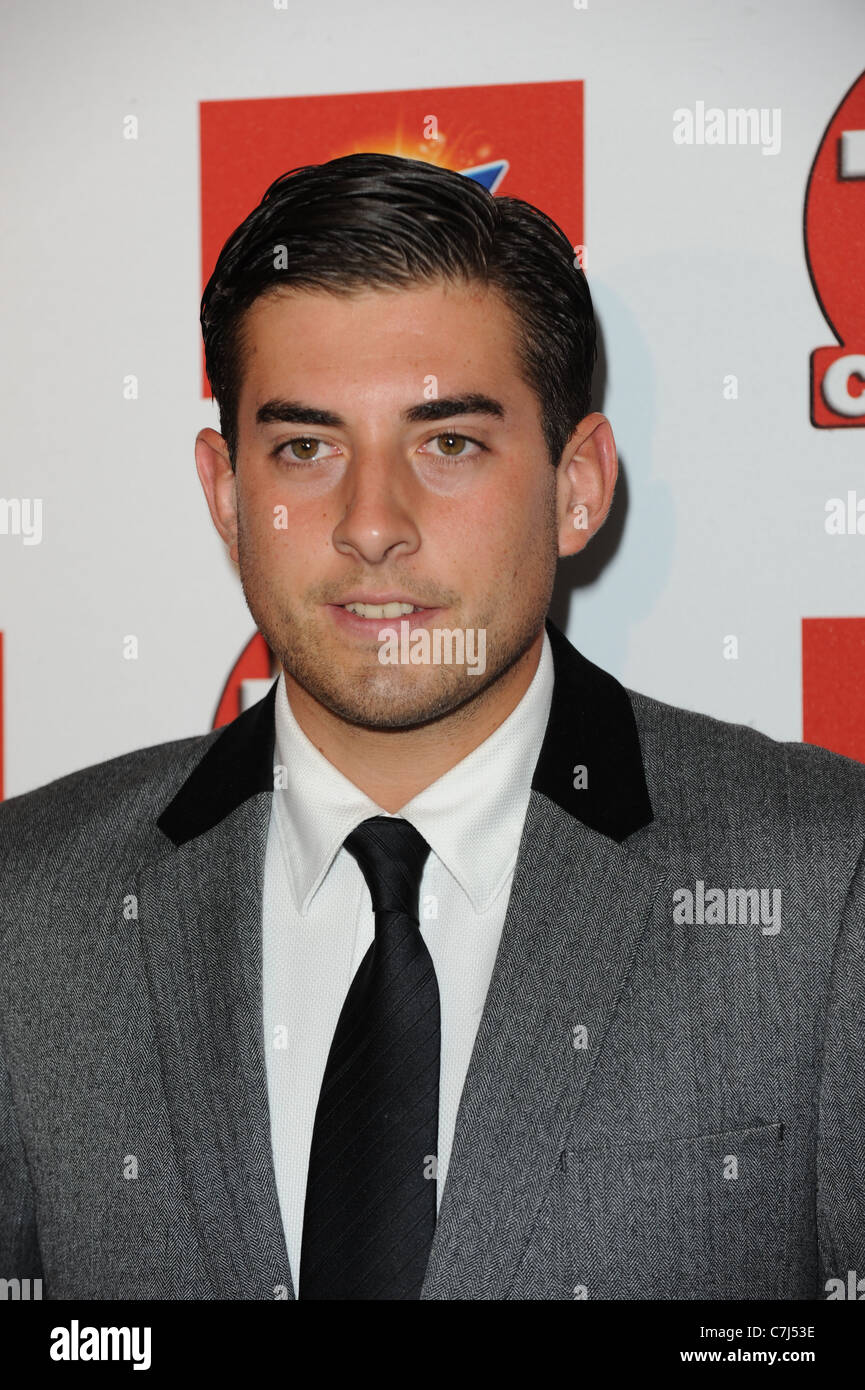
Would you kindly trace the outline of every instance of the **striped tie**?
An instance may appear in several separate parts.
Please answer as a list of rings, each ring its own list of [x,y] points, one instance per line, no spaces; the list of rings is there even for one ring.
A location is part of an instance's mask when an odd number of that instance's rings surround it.
[[[313,1129],[302,1236],[299,1298],[418,1300],[435,1231],[440,1049],[439,993],[433,962],[419,930],[418,894],[429,845],[405,819],[377,816],[365,821],[345,839],[345,847],[359,863],[370,891],[375,917],[375,938],[354,977],[340,1015],[327,1062]]]

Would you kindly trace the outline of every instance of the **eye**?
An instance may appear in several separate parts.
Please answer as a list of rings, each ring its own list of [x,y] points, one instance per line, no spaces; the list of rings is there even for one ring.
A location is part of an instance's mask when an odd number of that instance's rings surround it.
[[[467,452],[464,446],[468,444],[474,444],[476,450],[486,451],[486,446],[468,436],[451,431],[447,431],[434,436],[428,443],[444,441],[443,453],[433,453],[433,457],[444,459],[459,460],[476,456],[476,452]]]
[[[324,456],[316,454],[319,446],[330,447],[316,437],[304,436],[299,436],[286,441],[274,450],[274,455],[290,463],[308,463],[321,461]],[[286,455],[285,450],[292,451]]]

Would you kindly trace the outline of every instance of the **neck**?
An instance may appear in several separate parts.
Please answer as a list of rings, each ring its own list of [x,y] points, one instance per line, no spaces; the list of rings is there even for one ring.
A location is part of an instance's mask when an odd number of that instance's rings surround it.
[[[403,730],[374,730],[347,723],[315,700],[284,670],[284,680],[291,710],[301,730],[331,764],[386,812],[393,814],[471,753],[503,723],[524,696],[537,670],[543,644],[544,628],[513,666],[472,700],[451,714],[423,727]]]

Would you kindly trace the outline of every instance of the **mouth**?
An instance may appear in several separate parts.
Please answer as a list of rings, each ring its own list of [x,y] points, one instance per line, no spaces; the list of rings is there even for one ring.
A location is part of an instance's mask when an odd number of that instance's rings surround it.
[[[427,611],[423,605],[416,604],[412,599],[397,599],[378,602],[369,602],[357,600],[348,601],[340,606],[359,617],[377,620],[407,616],[414,612]]]
[[[357,600],[349,600],[342,604],[329,604],[325,606],[341,630],[375,637],[384,626],[396,626],[407,621],[411,630],[424,625],[445,610],[415,604],[411,598],[374,603]]]

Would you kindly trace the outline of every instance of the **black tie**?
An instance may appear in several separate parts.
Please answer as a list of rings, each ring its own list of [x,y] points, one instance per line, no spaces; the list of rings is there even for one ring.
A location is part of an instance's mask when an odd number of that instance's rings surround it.
[[[345,847],[358,861],[369,888],[375,915],[375,939],[357,970],[341,1012],[327,1062],[313,1129],[302,1236],[299,1298],[304,1299],[418,1300],[435,1230],[440,1048],[440,1005],[435,969],[420,932],[418,913],[419,888],[430,845],[405,819],[377,816],[365,821],[345,839]]]

